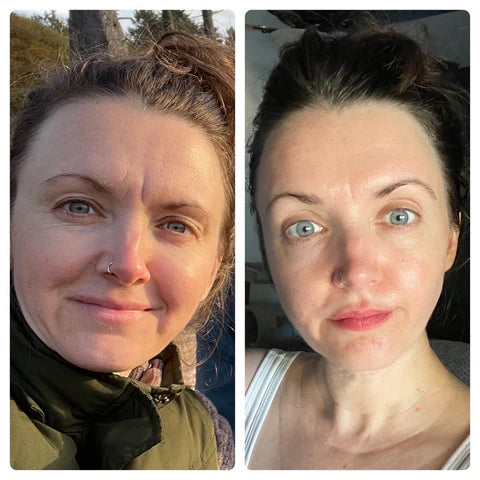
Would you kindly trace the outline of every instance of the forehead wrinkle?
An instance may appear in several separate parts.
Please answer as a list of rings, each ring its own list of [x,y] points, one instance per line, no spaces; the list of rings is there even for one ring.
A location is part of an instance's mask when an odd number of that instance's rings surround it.
[[[268,177],[276,183],[281,182],[285,188],[282,190],[309,195],[314,190],[299,190],[292,179],[297,179],[296,173],[301,173],[308,176],[302,177],[302,181],[308,183],[316,177],[315,171],[317,167],[321,170],[328,164],[329,176],[334,175],[335,182],[328,184],[338,192],[342,189],[344,195],[352,198],[363,190],[378,189],[372,195],[378,198],[386,196],[399,187],[410,185],[416,185],[425,190],[433,199],[438,200],[434,190],[427,182],[416,176],[417,172],[405,172],[402,164],[399,160],[400,154],[387,149],[385,145],[381,143],[374,146],[368,146],[349,154],[342,152],[329,152],[328,158],[317,150],[304,150],[302,156],[297,152],[293,155],[287,151],[292,145],[289,139],[287,149],[280,148],[277,156],[270,153],[269,157],[271,171]],[[378,167],[378,172],[374,173],[367,167],[371,162]],[[287,159],[280,163],[280,168],[275,165],[275,158]],[[386,163],[387,167],[380,162],[380,158],[389,159]],[[380,180],[384,177],[382,182],[375,180]],[[432,158],[437,161],[433,154]],[[322,182],[321,178],[316,180]]]
[[[173,185],[164,185],[159,189],[155,184],[149,185],[149,176],[145,174],[142,178],[142,183],[140,189],[140,200],[143,205],[150,205],[154,208],[160,208],[165,210],[178,211],[192,209],[197,210],[204,215],[209,215],[211,214],[210,210],[194,197],[189,197],[188,192],[186,196],[181,190]],[[126,173],[126,179],[130,176]]]
[[[264,151],[275,150],[281,154],[287,152],[289,157],[297,155],[299,150],[305,153],[305,149],[310,146],[314,154],[321,152],[322,146],[328,148],[325,152],[333,160],[336,156],[339,160],[345,155],[349,157],[360,155],[360,156],[384,149],[390,149],[396,144],[400,147],[407,145],[411,138],[410,133],[417,133],[416,140],[426,146],[437,157],[437,152],[432,140],[423,127],[409,111],[403,107],[389,102],[376,101],[372,102],[357,102],[345,109],[340,110],[313,106],[294,112],[285,119],[271,132],[266,141]],[[398,127],[393,121],[387,124],[390,135],[386,137],[374,135],[374,145],[367,141],[360,144],[355,144],[355,151],[351,150],[353,144],[349,141],[348,126],[353,122],[359,129],[363,129],[365,139],[371,138],[374,131],[367,121],[363,126],[362,117],[369,114],[370,109],[374,112],[391,111],[396,111],[399,119],[409,119],[409,128]],[[311,143],[312,133],[312,120],[315,125],[320,125],[326,142]],[[327,142],[332,136],[336,138],[334,148]]]
[[[197,212],[203,216],[208,216],[213,213],[195,197],[189,195],[190,192],[185,192],[173,185],[163,185],[159,190],[155,184],[149,185],[148,182],[149,177],[144,174],[140,194],[140,200],[142,204],[148,206],[153,209],[159,209],[169,211],[175,211],[188,214],[192,210]]]

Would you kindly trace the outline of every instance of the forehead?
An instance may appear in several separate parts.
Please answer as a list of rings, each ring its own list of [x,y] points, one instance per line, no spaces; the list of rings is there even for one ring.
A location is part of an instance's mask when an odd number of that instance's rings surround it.
[[[20,177],[24,176],[39,183],[52,176],[64,173],[79,173],[103,178],[122,191],[141,191],[143,196],[154,195],[171,191],[202,191],[206,197],[222,195],[223,189],[219,157],[214,146],[202,129],[176,116],[149,111],[133,100],[104,98],[96,100],[82,100],[62,106],[43,123],[30,147],[27,160],[20,173]]]
[[[347,188],[354,194],[359,194],[372,183],[394,181],[401,177],[414,177],[426,180],[436,188],[443,189],[443,178],[440,163],[435,150],[426,132],[413,115],[401,107],[387,103],[374,102],[354,105],[341,110],[329,110],[319,107],[311,107],[293,114],[285,119],[282,123],[267,139],[258,172],[258,189],[257,200],[260,204],[265,198],[285,190],[302,188],[315,192],[322,189],[340,191]]]

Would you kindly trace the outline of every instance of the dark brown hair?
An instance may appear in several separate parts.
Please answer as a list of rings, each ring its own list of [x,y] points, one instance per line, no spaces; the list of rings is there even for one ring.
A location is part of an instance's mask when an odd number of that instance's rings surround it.
[[[197,309],[196,319],[204,321],[224,305],[225,294],[229,286],[234,259],[234,56],[232,49],[204,36],[194,36],[182,33],[174,32],[167,34],[145,51],[134,56],[114,57],[104,54],[96,55],[84,60],[80,59],[52,74],[45,83],[31,91],[27,96],[23,107],[15,119],[11,143],[11,208],[13,208],[17,190],[17,180],[23,164],[28,158],[29,150],[42,124],[59,108],[69,102],[84,98],[107,97],[122,97],[133,98],[154,111],[174,114],[203,129],[215,146],[220,158],[226,197],[226,203],[221,243],[223,259],[213,286],[207,298]]]

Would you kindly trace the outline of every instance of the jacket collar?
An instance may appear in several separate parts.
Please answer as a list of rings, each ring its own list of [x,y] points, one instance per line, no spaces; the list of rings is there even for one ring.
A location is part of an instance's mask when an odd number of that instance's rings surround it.
[[[163,353],[166,365],[161,386],[152,386],[135,379],[123,377],[112,373],[97,373],[76,367],[45,345],[30,328],[21,314],[17,303],[12,301],[11,330],[11,394],[28,416],[72,437],[82,456],[82,446],[94,441],[98,444],[99,458],[91,458],[96,449],[88,448],[88,462],[103,468],[119,468],[125,461],[125,455],[120,453],[124,446],[126,437],[130,439],[129,451],[132,457],[142,453],[163,440],[159,409],[181,393],[184,387],[181,377],[180,361],[176,347],[171,345]]]

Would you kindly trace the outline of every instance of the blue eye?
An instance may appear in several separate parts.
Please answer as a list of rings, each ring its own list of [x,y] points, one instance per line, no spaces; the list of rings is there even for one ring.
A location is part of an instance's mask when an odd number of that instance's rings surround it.
[[[410,223],[416,219],[416,214],[408,209],[395,209],[387,214],[384,221],[393,225],[406,225]]]
[[[65,205],[69,212],[76,214],[89,214],[94,213],[94,211],[90,204],[86,202],[82,201],[69,201],[69,202],[65,204]]]
[[[170,222],[166,224],[165,223],[165,228],[174,232],[182,234],[187,233],[190,231],[187,226],[180,222]]]
[[[324,227],[320,226],[315,223],[311,221],[300,221],[290,226],[286,231],[287,234],[293,237],[307,237],[324,230]]]

